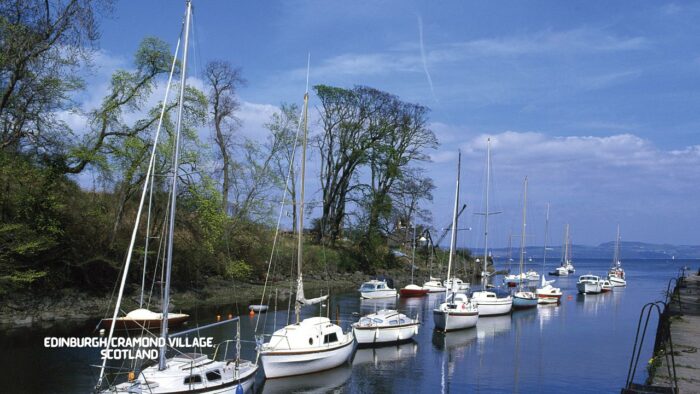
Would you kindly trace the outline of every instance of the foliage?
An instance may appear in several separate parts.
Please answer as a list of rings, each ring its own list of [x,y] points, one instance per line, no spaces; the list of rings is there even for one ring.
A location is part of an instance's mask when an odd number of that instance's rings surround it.
[[[225,274],[226,278],[242,281],[249,279],[252,273],[252,268],[248,264],[241,260],[234,260],[228,262],[225,269]]]

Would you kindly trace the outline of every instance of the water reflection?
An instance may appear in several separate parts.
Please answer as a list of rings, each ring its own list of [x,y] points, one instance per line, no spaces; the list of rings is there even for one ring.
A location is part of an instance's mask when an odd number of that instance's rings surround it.
[[[550,322],[559,316],[560,312],[560,304],[555,303],[553,304],[542,304],[538,305],[537,309],[537,313],[539,320],[539,324],[541,332],[542,331],[546,323]]]
[[[384,298],[380,299],[360,299],[359,311],[360,315],[364,316],[364,315],[376,312],[383,309],[396,309],[396,298]]]
[[[343,365],[328,371],[311,374],[283,378],[269,379],[265,380],[262,389],[262,393],[326,393],[340,389],[347,382],[351,375],[352,371],[351,365],[344,364]]]
[[[442,350],[452,351],[458,349],[465,348],[476,340],[478,336],[477,329],[471,328],[472,329],[467,329],[449,332],[445,333],[441,331],[433,330],[432,341],[435,348]]]
[[[359,349],[357,350],[352,363],[353,366],[357,366],[365,364],[372,364],[376,369],[383,363],[391,363],[392,368],[397,367],[394,363],[415,358],[418,350],[418,344],[414,342],[410,342],[397,346],[391,346],[376,348]]]
[[[495,338],[497,336],[508,332],[511,328],[511,314],[507,315],[480,318],[476,328],[478,340],[480,342]]]

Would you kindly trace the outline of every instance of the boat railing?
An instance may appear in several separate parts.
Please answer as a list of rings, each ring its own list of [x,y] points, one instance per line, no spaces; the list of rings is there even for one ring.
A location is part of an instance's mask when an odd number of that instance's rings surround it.
[[[671,305],[675,299],[678,305],[678,315],[681,316],[683,315],[682,303],[680,295],[680,282],[683,280],[680,278],[670,278],[668,282],[667,287],[665,294],[666,294],[665,305]],[[672,289],[671,287],[672,283],[676,285]]]

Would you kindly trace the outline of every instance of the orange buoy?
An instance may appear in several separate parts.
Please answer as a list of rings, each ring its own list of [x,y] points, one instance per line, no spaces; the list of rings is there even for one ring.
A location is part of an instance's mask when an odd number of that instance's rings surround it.
[[[131,382],[135,380],[135,373],[134,371],[130,371],[128,374],[128,381]]]
[[[255,316],[255,312],[252,310],[250,310],[249,315],[250,316],[252,317]]]
[[[221,315],[218,315],[217,313],[216,320],[219,321],[221,320]]]
[[[573,296],[572,295],[568,295],[567,299],[569,300],[573,300]]]
[[[228,318],[229,320],[233,318],[233,316],[230,312],[228,315]]]

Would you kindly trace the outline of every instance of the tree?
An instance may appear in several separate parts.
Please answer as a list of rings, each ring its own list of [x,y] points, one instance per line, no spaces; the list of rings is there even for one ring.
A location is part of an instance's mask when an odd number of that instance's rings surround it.
[[[231,175],[232,167],[231,150],[233,149],[232,140],[233,131],[240,126],[240,122],[234,113],[241,107],[236,95],[238,87],[242,86],[245,82],[242,78],[240,69],[232,67],[230,63],[222,61],[212,61],[207,64],[204,75],[209,87],[209,101],[211,105],[212,125],[214,126],[215,134],[214,140],[219,150],[222,162],[222,208],[224,212],[229,213],[229,198],[231,186]]]
[[[297,224],[296,187],[295,170],[294,164],[296,153],[299,147],[297,140],[297,131],[299,128],[299,107],[294,104],[288,104],[282,103],[280,111],[273,114],[270,121],[264,126],[270,130],[269,146],[279,146],[278,153],[274,158],[274,171],[281,189],[289,194],[292,208],[292,228],[296,228]],[[286,182],[289,175],[289,183]]]
[[[389,95],[374,89],[363,87],[356,87],[350,90],[322,85],[313,87],[321,102],[320,119],[323,130],[316,140],[321,157],[321,166],[320,179],[323,196],[323,204],[321,222],[321,237],[326,238],[333,244],[340,235],[342,223],[346,215],[346,203],[353,198],[352,193],[360,186],[351,183],[359,167],[367,162],[369,149],[381,139],[381,129],[375,116],[388,101]]]
[[[391,218],[393,200],[407,190],[415,197],[427,197],[426,193],[417,196],[416,192],[422,191],[419,184],[411,184],[416,172],[409,169],[411,165],[429,160],[425,150],[437,148],[437,140],[434,134],[427,126],[427,108],[417,104],[405,103],[401,101],[395,96],[390,96],[387,104],[383,106],[381,111],[377,112],[375,122],[381,131],[381,139],[369,149],[370,184],[365,188],[367,202],[366,206],[369,211],[366,232],[366,237],[381,235],[380,220]],[[432,184],[426,184],[421,187],[427,189],[428,195]],[[407,213],[412,214],[416,206],[412,206]],[[418,204],[415,199],[412,204]],[[400,183],[401,188],[395,187]]]
[[[98,9],[109,10],[112,1],[82,0],[54,1],[26,0],[7,0],[0,3],[0,95],[0,149],[14,151],[41,153],[45,150],[51,151],[63,144],[65,135],[69,132],[67,125],[57,117],[60,112],[69,110],[74,106],[70,95],[83,87],[83,82],[76,74],[82,66],[89,65],[90,56],[99,36],[96,17]]]

